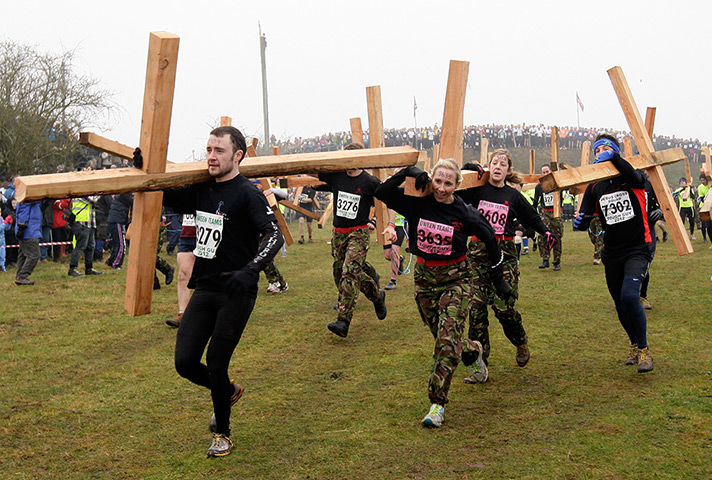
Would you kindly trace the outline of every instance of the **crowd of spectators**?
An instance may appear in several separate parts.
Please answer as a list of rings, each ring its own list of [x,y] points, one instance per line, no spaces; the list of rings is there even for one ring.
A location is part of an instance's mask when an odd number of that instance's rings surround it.
[[[483,138],[488,139],[489,148],[506,148],[551,149],[552,126],[518,124],[520,125],[494,125],[468,126],[464,128],[463,135],[464,147],[479,150]],[[319,152],[340,150],[351,141],[351,133],[343,131],[310,138],[295,137],[284,140],[279,140],[272,136],[271,146],[279,146],[282,154]],[[408,145],[420,150],[427,150],[440,142],[440,127],[436,126],[389,129],[385,131],[385,147]],[[574,127],[565,126],[558,127],[559,137],[559,148],[564,149],[580,149],[584,141],[593,141],[597,134],[605,132],[616,136],[622,144],[624,138],[631,135],[625,131],[587,127]],[[656,150],[660,150],[677,147],[683,148],[690,161],[695,162],[703,161],[702,153],[708,142],[702,142],[698,139],[684,139],[673,136],[654,135],[653,142]],[[369,146],[368,132],[364,131],[365,147]]]

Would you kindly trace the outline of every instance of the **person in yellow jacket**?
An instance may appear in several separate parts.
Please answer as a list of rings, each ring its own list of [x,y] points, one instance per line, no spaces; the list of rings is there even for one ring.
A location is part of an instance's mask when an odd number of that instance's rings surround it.
[[[695,224],[694,213],[695,189],[690,185],[689,186],[686,177],[681,177],[679,183],[680,187],[673,192],[673,196],[677,198],[678,202],[681,219],[684,225],[685,218],[689,218],[690,239],[696,240],[694,233]]]
[[[94,208],[95,203],[99,200],[99,196],[91,196],[72,199],[71,204],[71,211],[74,216],[73,222],[71,222],[71,230],[75,239],[75,245],[70,260],[68,275],[74,277],[79,277],[84,276],[77,269],[81,254],[84,253],[85,269],[86,275],[100,275],[104,272],[93,269],[93,254],[95,247],[95,238],[96,222]]]
[[[708,237],[712,244],[712,220],[709,219],[709,211],[706,214],[701,211],[707,195],[710,189],[706,175],[703,173],[699,175],[700,183],[697,189],[697,194],[698,210],[700,218],[700,229],[702,233],[703,241],[705,243]]]

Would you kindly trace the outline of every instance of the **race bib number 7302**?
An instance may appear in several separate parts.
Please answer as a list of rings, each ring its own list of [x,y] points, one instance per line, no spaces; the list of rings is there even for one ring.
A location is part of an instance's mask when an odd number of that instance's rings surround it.
[[[202,258],[211,259],[215,257],[217,250],[222,239],[223,226],[224,216],[217,214],[213,214],[200,211],[197,211],[195,216],[196,232],[196,246],[193,253],[198,257]]]
[[[600,197],[599,202],[599,206],[607,224],[611,225],[626,221],[633,218],[635,214],[628,191],[620,191],[607,194]]]

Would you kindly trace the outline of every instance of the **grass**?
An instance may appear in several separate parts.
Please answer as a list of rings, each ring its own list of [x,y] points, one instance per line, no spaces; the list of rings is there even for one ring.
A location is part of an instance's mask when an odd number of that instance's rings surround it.
[[[525,368],[516,367],[513,348],[492,316],[491,382],[474,387],[463,384],[464,368],[456,370],[443,429],[426,430],[418,423],[429,407],[426,387],[434,341],[419,319],[412,296],[412,274],[399,277],[397,290],[388,293],[388,319],[378,322],[369,302],[361,297],[348,339],[337,338],[324,327],[334,318],[335,289],[333,285],[328,230],[317,230],[314,244],[295,245],[276,263],[290,284],[289,291],[278,296],[263,293],[267,285],[263,277],[256,308],[232,360],[231,375],[245,386],[245,395],[233,411],[234,452],[227,458],[208,460],[203,456],[211,440],[206,426],[212,410],[208,393],[176,375],[173,366],[174,331],[162,323],[176,311],[174,286],[155,292],[152,314],[133,318],[123,312],[124,271],[109,271],[101,277],[69,278],[64,264],[40,263],[33,275],[35,287],[15,287],[12,273],[0,274],[0,283],[5,289],[0,324],[0,479],[207,479],[238,478],[277,479],[622,479],[642,477],[679,479],[712,478],[712,378],[709,245],[694,240],[695,254],[679,258],[671,242],[660,245],[651,272],[649,338],[656,370],[643,376],[623,365],[628,345],[605,286],[602,266],[592,265],[592,248],[585,233],[574,233],[567,223],[561,272],[538,269],[538,253],[522,257],[520,307],[530,339],[532,358]],[[368,258],[387,280],[389,266],[374,241]]]

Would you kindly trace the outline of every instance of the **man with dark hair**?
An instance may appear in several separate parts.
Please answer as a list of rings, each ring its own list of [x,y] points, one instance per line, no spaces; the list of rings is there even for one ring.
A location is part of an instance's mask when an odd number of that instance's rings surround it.
[[[194,383],[210,390],[214,412],[210,422],[213,438],[207,457],[227,456],[234,446],[230,438],[230,409],[242,396],[243,386],[230,381],[228,373],[229,362],[244,330],[255,303],[259,273],[272,259],[279,250],[284,241],[274,215],[265,198],[239,171],[239,165],[246,152],[246,142],[240,131],[231,126],[215,128],[210,134],[207,146],[208,173],[213,179],[207,182],[168,190],[164,192],[164,204],[172,206],[177,213],[195,214],[196,234],[195,261],[188,287],[195,290],[182,316],[177,333],[175,352],[175,366],[179,374]],[[200,361],[207,346],[206,363]],[[142,163],[139,150],[137,160]]]
[[[599,215],[604,231],[604,244],[602,255],[607,286],[614,302],[619,320],[631,341],[626,365],[636,365],[639,373],[649,372],[654,368],[647,341],[647,318],[640,300],[641,285],[647,275],[653,252],[652,237],[648,216],[648,204],[645,192],[646,178],[642,171],[634,169],[620,154],[620,148],[616,138],[603,133],[597,137],[594,145],[595,163],[609,161],[620,171],[620,176],[588,185],[579,214],[574,221],[574,230],[585,231],[594,215]]]

